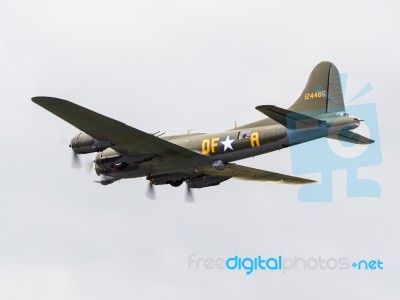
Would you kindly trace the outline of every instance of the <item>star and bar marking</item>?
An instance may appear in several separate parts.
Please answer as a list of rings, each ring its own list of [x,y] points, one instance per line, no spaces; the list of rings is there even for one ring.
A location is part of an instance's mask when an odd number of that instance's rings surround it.
[[[220,138],[217,137],[208,139],[204,139],[202,142],[202,154],[211,154],[216,153],[219,145],[223,145],[223,151],[226,152],[229,148],[229,150],[234,151],[233,145],[232,145],[235,141],[234,137],[231,139],[230,135],[227,135],[225,139],[225,140],[220,141]],[[248,139],[250,141],[250,145],[252,148],[260,146],[260,142],[259,133],[255,131],[253,132],[252,132]]]

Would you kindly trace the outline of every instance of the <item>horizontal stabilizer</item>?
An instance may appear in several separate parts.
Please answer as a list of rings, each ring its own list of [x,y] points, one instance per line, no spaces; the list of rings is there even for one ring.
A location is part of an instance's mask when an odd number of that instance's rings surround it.
[[[255,108],[274,120],[287,128],[298,128],[299,126],[310,127],[319,126],[323,121],[317,119],[312,117],[295,112],[277,107],[272,105],[262,105]]]
[[[338,134],[330,135],[327,137],[329,138],[347,142],[355,144],[371,144],[375,141],[356,133],[351,131],[346,131],[348,132],[343,132]]]

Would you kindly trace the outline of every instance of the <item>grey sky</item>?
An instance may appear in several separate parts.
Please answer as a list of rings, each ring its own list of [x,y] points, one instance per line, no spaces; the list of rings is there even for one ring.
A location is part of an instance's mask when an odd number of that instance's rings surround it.
[[[399,140],[396,123],[399,107],[397,96],[400,44],[399,2],[394,1],[202,1],[2,1],[0,12],[1,151],[2,159],[0,214],[0,299],[233,299],[289,299],[398,299],[400,294],[398,283],[400,264],[398,257],[400,251],[397,186]],[[190,205],[184,202],[184,187],[157,186],[157,202],[145,198],[146,180],[127,180],[104,187],[94,183],[96,175],[71,169],[69,139],[78,131],[31,102],[30,97],[42,95],[68,99],[148,132],[164,131],[168,134],[184,133],[188,130],[211,132],[232,128],[235,121],[240,125],[263,117],[254,107],[261,104],[272,104],[287,108],[300,94],[313,67],[322,60],[332,61],[341,71],[349,74],[347,93],[351,96],[370,81],[374,89],[356,103],[375,103],[377,107],[383,164],[358,170],[361,175],[379,182],[382,188],[381,198],[348,198],[346,194],[346,170],[333,173],[334,199],[332,203],[302,203],[298,201],[298,187],[235,181],[231,180],[216,187],[195,191],[196,202]],[[328,271],[294,271],[285,275],[269,272],[246,275],[242,272],[188,269],[188,256],[193,253],[200,257],[278,255],[312,257],[347,257],[384,260],[385,270],[378,272]],[[287,174],[292,173],[289,149],[240,162],[246,165]],[[307,174],[306,177],[319,179],[320,174]]]

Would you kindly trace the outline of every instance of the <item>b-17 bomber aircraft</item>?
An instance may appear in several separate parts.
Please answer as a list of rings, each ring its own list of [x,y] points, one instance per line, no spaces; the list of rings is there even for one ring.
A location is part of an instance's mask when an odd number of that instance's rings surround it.
[[[97,152],[94,164],[95,173],[100,176],[99,184],[108,185],[120,179],[146,177],[150,183],[150,190],[153,185],[169,184],[176,187],[186,182],[188,190],[218,185],[222,182],[232,178],[255,181],[294,184],[308,184],[316,181],[243,166],[232,162],[256,156],[324,137],[359,144],[369,144],[375,141],[351,131],[360,126],[360,120],[346,113],[343,98],[339,72],[331,62],[321,62],[312,70],[305,88],[293,105],[287,109],[271,105],[257,105],[256,109],[268,117],[258,121],[222,132],[210,134],[202,133],[190,133],[166,137],[147,133],[68,101],[50,97],[35,97],[31,100],[82,131],[72,138],[70,145],[75,155]]]

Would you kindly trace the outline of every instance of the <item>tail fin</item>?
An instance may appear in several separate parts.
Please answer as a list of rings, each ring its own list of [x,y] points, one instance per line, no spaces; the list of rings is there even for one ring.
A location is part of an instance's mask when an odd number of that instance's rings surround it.
[[[305,115],[312,116],[328,113],[343,111],[345,111],[345,109],[342,91],[340,77],[338,70],[331,62],[320,62],[313,70],[310,75],[306,86],[302,93],[295,103],[288,109],[292,111],[301,113]]]

